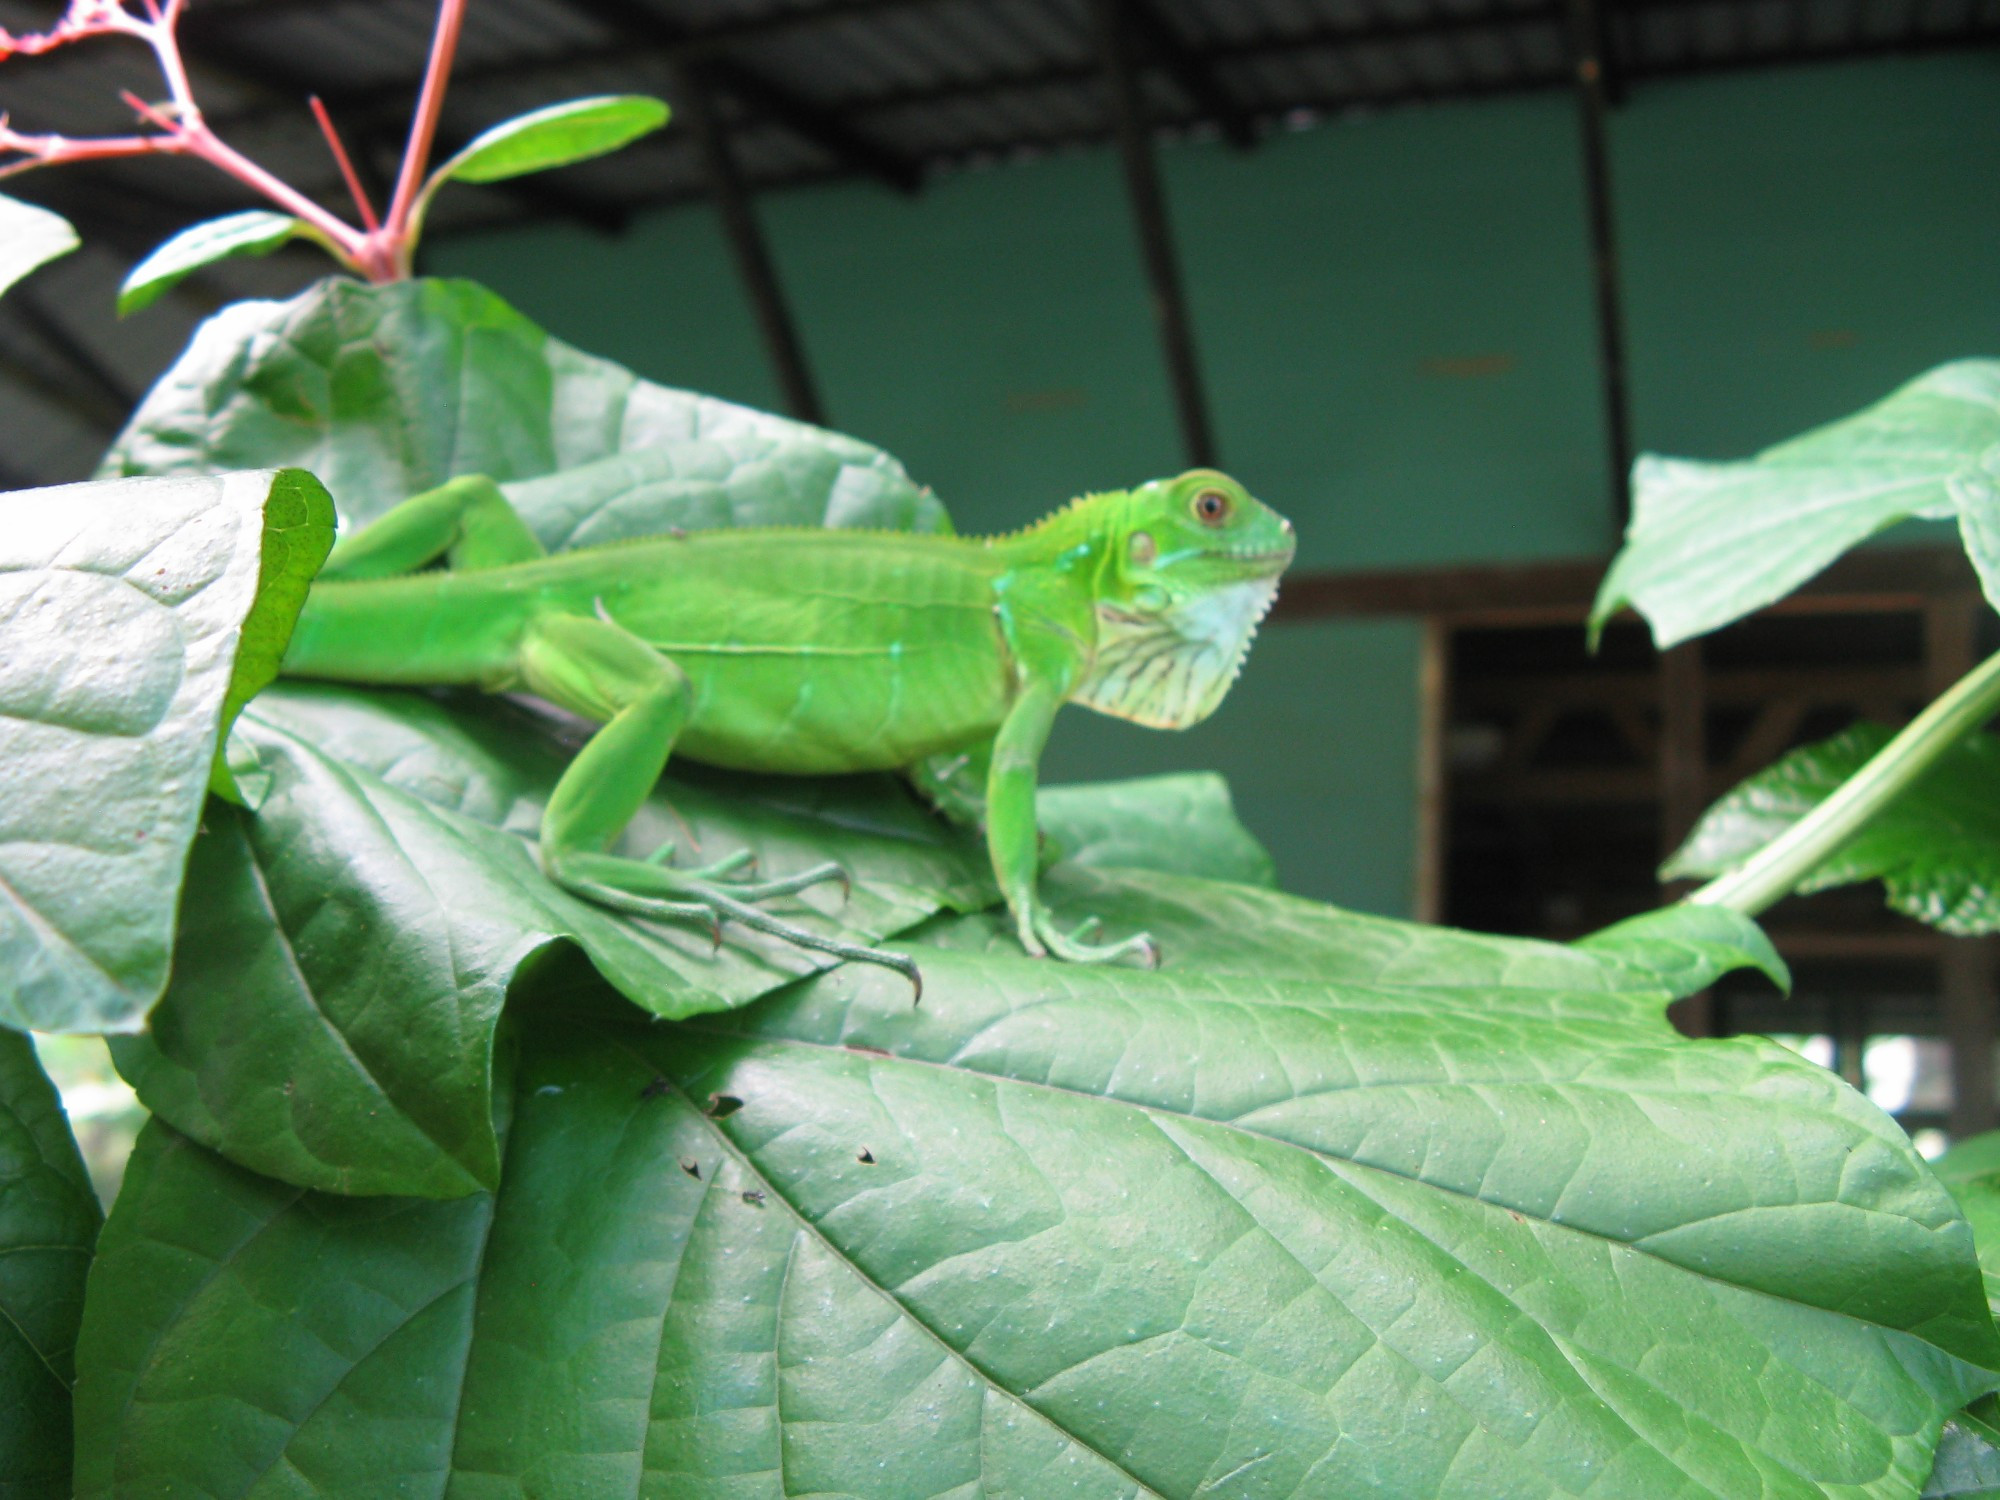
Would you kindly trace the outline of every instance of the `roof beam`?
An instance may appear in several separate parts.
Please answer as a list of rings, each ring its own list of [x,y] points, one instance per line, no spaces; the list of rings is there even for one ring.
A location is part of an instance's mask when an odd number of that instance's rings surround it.
[[[1123,0],[1124,20],[1132,39],[1159,64],[1198,112],[1214,121],[1232,147],[1242,150],[1255,146],[1257,138],[1252,117],[1232,95],[1210,59],[1184,44],[1154,0]]]
[[[705,68],[706,81],[727,91],[749,108],[769,118],[855,172],[874,177],[901,194],[915,193],[922,184],[922,164],[874,141],[842,119],[838,113],[806,99],[736,60],[717,57]],[[695,33],[637,0],[569,0],[578,11],[638,43],[676,55],[688,46]]]
[[[835,111],[809,103],[741,64],[728,59],[716,59],[703,69],[713,82],[720,85],[750,109],[783,126],[786,130],[827,153],[844,167],[875,178],[902,195],[915,195],[923,185],[922,163],[881,146],[843,120]]]
[[[1205,50],[1210,61],[1264,58],[1276,53],[1407,41],[1446,40],[1460,34],[1491,31],[1521,24],[1560,25],[1565,17],[1561,0],[1544,0],[1533,8],[1461,13],[1410,20],[1331,23],[1280,36],[1221,43]],[[956,99],[968,99],[1054,84],[1073,84],[1103,77],[1102,61],[992,74],[977,80],[887,92],[856,101],[846,107],[850,115],[905,108]],[[1676,5],[1700,5],[1710,0],[1666,0]]]
[[[1532,6],[1372,24],[1334,23],[1280,36],[1225,42],[1207,50],[1212,58],[1226,60],[1268,57],[1275,53],[1445,39],[1458,35],[1532,26],[1564,27],[1567,19],[1562,0],[1551,0]],[[1628,81],[1891,54],[1907,55],[1991,48],[2000,44],[2000,24],[1974,23],[1957,32],[1929,34],[1919,40],[1816,45],[1798,53],[1773,52],[1732,60],[1699,59],[1687,62],[1626,62],[1621,70]],[[973,100],[1050,85],[1074,84],[1102,76],[1101,64],[1066,64],[1054,67],[991,74],[974,81],[883,92],[843,107],[851,118],[950,100]],[[1296,100],[1298,106],[1335,109],[1347,104],[1390,105],[1446,98],[1478,98],[1568,85],[1573,77],[1566,63],[1541,74],[1472,84],[1399,88],[1363,95],[1334,95]],[[1620,12],[1697,9],[1713,0],[1621,0]],[[1074,137],[1053,135],[1030,143],[1045,144]]]
[[[1126,0],[1091,0],[1100,52],[1111,97],[1113,121],[1149,282],[1180,428],[1190,466],[1207,468],[1216,462],[1215,445],[1174,243],[1126,21]]]

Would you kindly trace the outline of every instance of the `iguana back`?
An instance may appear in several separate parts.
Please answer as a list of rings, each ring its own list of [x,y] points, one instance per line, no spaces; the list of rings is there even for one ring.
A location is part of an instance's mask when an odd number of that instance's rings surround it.
[[[1011,561],[1008,548],[986,540],[916,534],[786,528],[717,530],[581,549],[482,571],[434,571],[380,580],[316,584],[284,664],[287,675],[404,684],[461,683],[498,691],[518,687],[518,645],[529,621],[546,612],[605,616],[667,655],[691,680],[690,716],[676,751],[711,764],[792,774],[903,768],[926,755],[992,737],[1007,707],[1006,653],[995,611],[995,585]]]

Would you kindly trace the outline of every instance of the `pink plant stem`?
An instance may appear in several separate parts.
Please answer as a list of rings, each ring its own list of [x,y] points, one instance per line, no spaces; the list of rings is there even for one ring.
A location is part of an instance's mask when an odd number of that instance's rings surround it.
[[[380,224],[360,178],[322,100],[315,94],[309,98],[309,104],[345,182],[366,230],[372,235],[379,230]]]
[[[156,154],[195,156],[240,181],[308,225],[344,263],[379,283],[410,274],[411,219],[421,191],[464,18],[466,0],[442,0],[429,59],[393,197],[384,220],[378,222],[351,163],[319,100],[312,102],[366,227],[354,227],[228,145],[209,129],[193,96],[176,32],[187,0],[141,0],[144,19],[125,9],[127,0],[71,0],[63,19],[47,33],[17,36],[0,29],[0,57],[40,54],[89,37],[121,34],[144,42],[154,55],[170,95],[171,105],[161,108],[127,94],[127,103],[160,134],[76,139],[56,134],[28,136],[12,130],[0,112],[0,151],[17,152],[24,159],[0,164],[0,177],[61,162]]]
[[[367,249],[365,237],[346,223],[223,142],[210,131],[191,90],[174,26],[183,0],[170,0],[167,12],[148,25],[138,25],[138,33],[154,52],[173,101],[177,118],[165,118],[141,105],[141,112],[170,133],[178,135],[187,142],[185,150],[244,182],[319,230],[356,264],[361,264]]]
[[[441,0],[438,22],[401,168],[382,232],[393,244],[400,262],[406,258],[409,221],[428,163],[464,16],[465,0]]]
[[[368,237],[223,142],[198,121],[184,129],[189,143],[188,151],[251,186],[294,215],[317,228],[367,271]]]

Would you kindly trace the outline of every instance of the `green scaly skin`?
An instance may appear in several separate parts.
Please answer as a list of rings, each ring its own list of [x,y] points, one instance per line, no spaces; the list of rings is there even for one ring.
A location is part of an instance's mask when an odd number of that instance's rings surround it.
[[[992,864],[1025,950],[1085,963],[1158,954],[1145,933],[1096,944],[1093,922],[1063,933],[1037,895],[1036,768],[1056,712],[1068,701],[1159,728],[1185,728],[1212,713],[1233,680],[1295,548],[1291,525],[1224,475],[1200,470],[1126,491],[1087,496],[1024,531],[994,539],[823,529],[724,529],[546,554],[491,480],[469,476],[406,502],[337,545],[300,618],[283,666],[286,675],[357,683],[465,686],[531,693],[602,724],[559,779],[543,816],[539,857],[551,879],[586,898],[637,915],[744,924],[834,955],[887,964],[922,982],[907,956],[829,939],[772,916],[756,903],[845,876],[831,864],[775,881],[738,880],[747,856],[695,870],[610,853],[674,753],[723,767],[801,775],[902,769],[950,815],[983,820]]]

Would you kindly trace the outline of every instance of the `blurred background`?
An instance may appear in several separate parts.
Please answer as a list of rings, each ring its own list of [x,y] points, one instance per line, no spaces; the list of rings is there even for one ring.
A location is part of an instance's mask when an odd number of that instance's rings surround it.
[[[1074,712],[1057,726],[1049,780],[1219,768],[1293,891],[1368,910],[1561,939],[1658,903],[1657,863],[1711,798],[1785,749],[1867,716],[1898,722],[1997,643],[1958,550],[1909,531],[1855,556],[1783,608],[1660,658],[1633,622],[1588,656],[1579,623],[1622,528],[1632,453],[1734,458],[1871,402],[1937,362],[1999,351],[2000,0],[473,0],[445,115],[444,150],[523,109],[595,92],[657,92],[676,108],[669,130],[618,155],[543,177],[443,194],[421,260],[425,273],[481,279],[557,336],[656,379],[824,422],[885,446],[943,497],[964,532],[1015,528],[1077,493],[1219,462],[1298,524],[1300,561],[1242,679],[1215,720],[1166,736]],[[194,163],[143,160],[29,174],[9,188],[69,215],[87,244],[0,302],[0,481],[12,487],[79,479],[203,316],[235,298],[289,295],[323,270],[306,251],[217,266],[123,323],[112,313],[116,283],[149,248],[192,221],[251,206],[233,183]],[[1790,1000],[1748,980],[1682,1008],[1689,1030],[1775,1032],[1861,1085],[1931,1147],[1996,1122],[1991,945],[1946,939],[1886,913],[1872,888],[1786,904],[1769,920],[1800,981]],[[321,96],[377,188],[392,175],[435,14],[430,0],[195,0],[182,33],[211,124],[242,151],[334,204],[343,196],[304,99]],[[123,130],[118,88],[159,92],[143,51],[98,42],[0,67],[0,104],[20,129]],[[64,1044],[73,1107],[114,1123],[132,1110],[90,1046]],[[60,7],[3,0],[0,26],[46,27]]]

